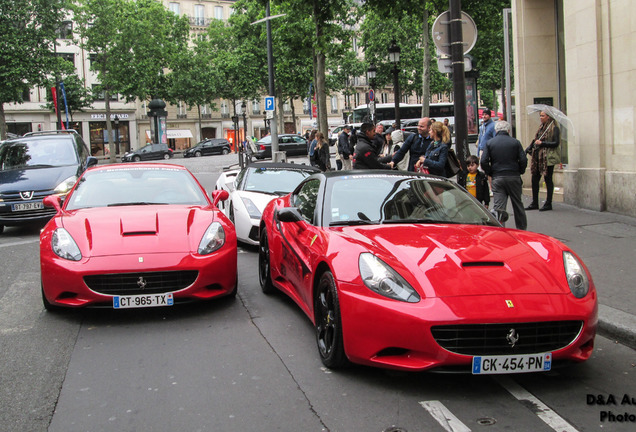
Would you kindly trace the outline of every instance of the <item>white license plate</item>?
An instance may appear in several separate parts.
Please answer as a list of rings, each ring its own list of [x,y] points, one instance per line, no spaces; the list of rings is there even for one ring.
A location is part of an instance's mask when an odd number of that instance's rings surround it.
[[[477,356],[473,357],[472,370],[472,374],[501,374],[516,373],[537,372],[550,371],[552,364],[552,353],[541,353],[539,354],[513,355],[497,356]]]
[[[134,295],[124,296],[114,296],[113,301],[113,307],[117,309],[122,308],[158,307],[159,306],[172,306],[174,303],[173,293],[164,293],[162,294]]]
[[[44,207],[42,202],[35,202],[31,203],[25,203],[13,204],[12,207],[12,211],[25,211],[32,210],[43,209]]]

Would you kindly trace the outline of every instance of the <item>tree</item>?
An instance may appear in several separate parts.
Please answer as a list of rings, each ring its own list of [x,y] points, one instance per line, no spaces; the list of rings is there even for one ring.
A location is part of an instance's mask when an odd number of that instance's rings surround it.
[[[59,60],[52,55],[56,41],[56,34],[62,22],[67,10],[65,0],[0,0],[0,68],[0,130],[0,139],[6,139],[6,123],[4,109],[6,103],[23,103],[23,95],[33,87],[44,83],[48,76],[54,72],[59,64]]]
[[[93,101],[92,92],[86,88],[85,80],[81,79],[74,73],[69,75],[60,77],[60,82],[63,82],[66,95],[66,99],[71,120],[73,119],[73,113],[79,111],[83,111],[83,109],[89,107]],[[54,78],[48,80],[46,84],[47,92],[47,103],[44,107],[52,112],[55,109],[50,89],[56,85],[56,81]],[[60,94],[59,99],[60,103],[63,103],[61,98]]]
[[[170,97],[170,82],[172,69],[176,66],[179,55],[186,51],[189,31],[189,25],[186,17],[177,17],[156,0],[73,0],[75,17],[80,38],[79,45],[93,55],[91,69],[96,72],[105,96],[105,105],[110,151],[110,161],[114,163],[116,155],[112,125],[110,118],[110,94],[119,93],[127,100]]]

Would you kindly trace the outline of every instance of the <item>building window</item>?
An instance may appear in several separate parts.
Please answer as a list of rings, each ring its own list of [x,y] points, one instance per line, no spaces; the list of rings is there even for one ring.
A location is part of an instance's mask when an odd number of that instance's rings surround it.
[[[215,19],[219,20],[223,20],[224,18],[224,14],[223,7],[221,6],[215,6],[214,9],[214,15]]]
[[[202,5],[195,5],[194,14],[195,12],[195,25],[202,26],[206,25],[205,24],[205,15],[204,6]]]
[[[386,93],[381,93],[381,103],[388,103],[388,94]]]
[[[75,66],[74,60],[75,56],[73,53],[57,53],[57,56],[67,61],[73,65],[74,68]]]
[[[30,89],[27,88],[23,90],[23,92],[22,96],[23,102],[27,102],[31,101],[31,94]]]
[[[169,5],[169,10],[179,17],[180,14],[180,4],[175,2],[170,2]]]
[[[252,103],[252,114],[261,114],[260,107],[260,101],[258,100],[253,100]]]
[[[57,32],[57,38],[60,39],[72,39],[73,35],[73,23],[70,21],[64,21],[61,25]]]
[[[229,118],[230,116],[229,107],[227,101],[223,100],[221,102],[221,114],[222,118]]]
[[[307,97],[309,98],[305,98],[303,102],[303,112],[304,114],[308,114],[310,113],[311,105],[311,98]]]
[[[104,101],[105,99],[105,92],[101,87],[101,85],[97,84],[93,84],[92,87],[92,92],[95,97],[96,102],[97,101]],[[115,94],[110,94],[110,100],[113,101],[117,101],[118,99],[116,92]]]
[[[355,105],[357,106],[361,105],[361,95],[360,93],[356,93],[355,96]]]
[[[291,106],[289,102],[290,101],[286,101],[283,105],[283,112],[286,113],[291,113]]]
[[[338,99],[335,95],[331,97],[331,112],[333,113],[337,113],[338,111]]]

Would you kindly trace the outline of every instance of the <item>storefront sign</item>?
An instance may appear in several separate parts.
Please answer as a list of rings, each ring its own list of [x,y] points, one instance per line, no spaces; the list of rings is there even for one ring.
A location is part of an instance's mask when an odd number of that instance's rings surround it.
[[[115,120],[114,119],[116,115],[120,120],[129,118],[129,114],[123,113],[119,114],[121,113],[114,114],[112,112],[110,116],[111,120]],[[106,120],[106,114],[91,114],[91,119],[96,120]]]

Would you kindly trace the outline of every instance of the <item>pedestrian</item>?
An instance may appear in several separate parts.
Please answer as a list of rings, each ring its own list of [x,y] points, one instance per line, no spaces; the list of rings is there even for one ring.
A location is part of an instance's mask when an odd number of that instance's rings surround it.
[[[390,156],[383,158],[379,158],[377,149],[374,143],[374,139],[376,135],[376,130],[372,123],[363,123],[360,128],[360,132],[358,135],[353,162],[353,169],[393,169],[393,163]]]
[[[397,165],[407,154],[409,154],[408,165],[408,171],[415,171],[415,164],[419,159],[420,156],[425,154],[432,140],[429,134],[429,130],[431,123],[429,118],[426,117],[419,120],[417,128],[418,128],[418,133],[409,136],[399,150],[393,155],[392,162]]]
[[[384,139],[385,141],[382,148],[380,149],[379,153],[380,157],[390,156],[392,157],[394,153],[393,149],[393,145],[392,138],[390,133],[385,133],[384,135]]]
[[[490,199],[490,188],[486,174],[479,170],[479,160],[475,155],[471,155],[465,160],[468,172],[466,173],[461,169],[457,174],[457,183],[463,187],[481,203],[487,208],[489,207]]]
[[[375,137],[373,142],[376,147],[376,149],[379,155],[386,142],[386,140],[384,136],[384,127],[382,124],[378,123],[375,127]]]
[[[452,125],[451,126],[448,118],[444,118],[443,122],[446,127],[448,128],[451,133],[451,136],[454,131],[454,129]]]
[[[527,230],[527,220],[522,200],[522,182],[521,175],[525,172],[527,165],[526,153],[518,140],[509,135],[511,128],[509,122],[501,120],[497,122],[495,127],[496,135],[486,143],[480,159],[481,165],[486,174],[492,177],[492,186],[494,206],[495,210],[506,210],[509,196],[513,207],[516,229]]]
[[[312,130],[310,137],[308,152],[309,161],[311,166],[317,166],[315,163],[314,157],[315,149],[317,143],[316,136],[317,132],[316,130]]]
[[[492,139],[495,135],[495,124],[491,117],[491,113],[490,109],[484,109],[482,115],[483,120],[482,124],[479,128],[479,132],[477,144],[477,157],[479,158],[488,140]]]
[[[448,150],[450,146],[450,132],[446,126],[441,122],[435,122],[430,126],[429,133],[432,140],[424,155],[420,156],[418,161],[415,166],[416,171],[423,169],[424,171],[434,175],[445,176],[446,172],[445,168],[448,155]]]
[[[353,157],[355,151],[355,147],[357,143],[358,134],[356,129],[352,127],[351,133],[349,137],[349,150],[351,161]]]
[[[315,138],[316,144],[314,150],[313,157],[315,164],[314,166],[318,166],[320,170],[324,172],[330,170],[330,162],[329,143],[325,138],[323,132],[317,132]]]
[[[394,130],[391,134],[391,139],[393,143],[393,154],[400,150],[401,147],[404,143],[404,139],[402,130]],[[394,166],[399,170],[406,171],[408,168],[408,159],[404,158]]]
[[[530,167],[532,178],[532,201],[526,210],[534,210],[545,211],[552,210],[552,201],[554,189],[553,174],[555,165],[560,164],[560,156],[558,151],[558,147],[560,143],[560,130],[553,119],[546,112],[540,111],[540,120],[541,124],[531,145],[526,151],[531,154]],[[538,205],[539,201],[539,188],[541,176],[543,177],[546,185],[546,200],[540,210]]]
[[[345,125],[342,132],[338,135],[337,150],[340,155],[342,162],[342,169],[347,170],[351,170],[352,168],[350,147],[349,142],[351,130],[351,125]]]

